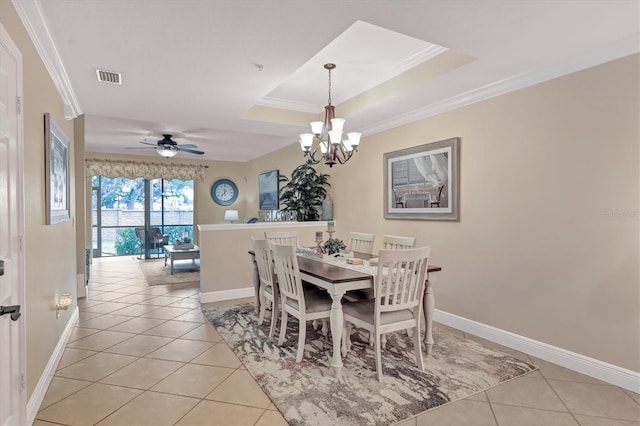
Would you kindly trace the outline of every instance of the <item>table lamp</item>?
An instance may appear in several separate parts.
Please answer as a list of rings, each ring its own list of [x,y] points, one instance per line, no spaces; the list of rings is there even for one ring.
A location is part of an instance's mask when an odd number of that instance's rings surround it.
[[[224,220],[229,220],[232,225],[234,221],[239,219],[238,211],[236,210],[227,210],[225,211]]]

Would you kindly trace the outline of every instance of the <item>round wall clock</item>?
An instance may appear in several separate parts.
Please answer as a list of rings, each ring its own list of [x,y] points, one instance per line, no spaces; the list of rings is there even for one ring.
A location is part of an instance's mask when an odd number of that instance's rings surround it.
[[[232,204],[237,200],[238,196],[238,190],[237,186],[234,182],[229,179],[219,179],[213,183],[210,192],[211,197],[214,202],[222,206],[228,206]]]

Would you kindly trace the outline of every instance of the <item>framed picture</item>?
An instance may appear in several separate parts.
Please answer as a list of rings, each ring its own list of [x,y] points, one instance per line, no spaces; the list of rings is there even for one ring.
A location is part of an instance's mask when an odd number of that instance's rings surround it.
[[[459,220],[459,189],[458,184],[459,162],[458,156],[460,139],[456,137],[384,154],[384,218],[389,219],[455,220]]]
[[[56,224],[70,219],[70,185],[69,162],[69,139],[62,130],[55,120],[49,113],[45,113],[44,120],[45,152],[45,190],[46,212],[46,224]]]
[[[279,210],[279,170],[274,170],[259,175],[259,210]]]

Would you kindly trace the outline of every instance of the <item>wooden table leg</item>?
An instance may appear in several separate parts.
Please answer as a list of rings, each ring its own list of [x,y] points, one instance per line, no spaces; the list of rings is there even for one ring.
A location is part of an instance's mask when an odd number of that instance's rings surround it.
[[[427,355],[431,354],[433,345],[434,343],[432,331],[432,322],[434,314],[435,304],[433,289],[430,281],[426,280],[425,293],[423,300],[423,306],[425,321],[425,331],[424,340],[426,347],[426,351]]]
[[[333,351],[331,365],[334,370],[334,376],[340,379],[343,365],[342,361],[341,346],[342,337],[344,325],[344,320],[341,300],[344,295],[345,291],[339,291],[339,290],[331,294],[332,300],[332,308],[330,318],[330,325],[333,343]]]

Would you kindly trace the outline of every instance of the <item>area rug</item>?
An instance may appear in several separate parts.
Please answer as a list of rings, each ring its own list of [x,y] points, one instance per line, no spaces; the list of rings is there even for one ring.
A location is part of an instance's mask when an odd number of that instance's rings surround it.
[[[270,317],[261,326],[257,325],[257,317],[253,303],[221,307],[203,308],[203,312],[291,425],[389,425],[413,416],[435,407],[464,398],[535,370],[534,365],[464,338],[435,323],[433,355],[425,356],[425,372],[420,371],[415,365],[412,339],[405,333],[388,333],[386,346],[382,353],[384,383],[378,382],[375,367],[375,357],[364,332],[354,331],[351,350],[343,361],[344,365],[341,379],[335,379],[330,364],[332,349],[331,335],[324,336],[309,323],[303,361],[297,365],[296,361],[298,320],[289,320],[285,343],[282,347],[277,347],[277,334],[273,339],[268,337]]]
[[[191,260],[174,261],[174,273],[172,276],[168,260],[166,266],[164,266],[164,259],[158,259],[156,260],[145,260],[140,263],[141,268],[145,276],[148,285],[161,285],[191,282],[195,282],[200,280],[200,274],[197,268],[198,262],[195,266]]]

